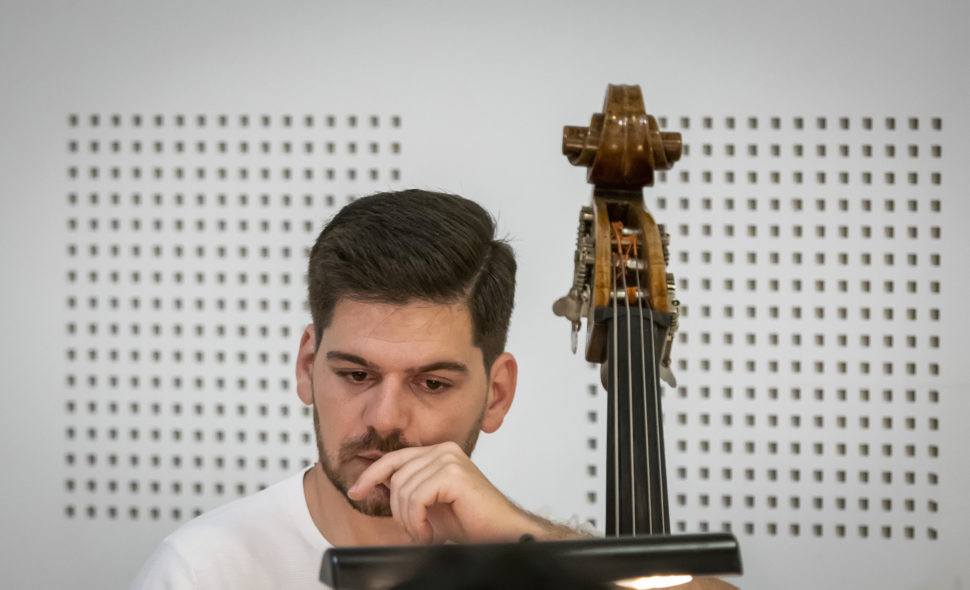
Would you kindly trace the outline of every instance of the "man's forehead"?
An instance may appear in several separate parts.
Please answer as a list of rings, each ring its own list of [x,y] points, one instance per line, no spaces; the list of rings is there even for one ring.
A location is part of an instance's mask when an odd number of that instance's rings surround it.
[[[481,349],[474,344],[470,313],[464,304],[443,304],[418,300],[402,304],[393,304],[345,299],[336,304],[331,325],[324,330],[318,351],[324,357],[335,363],[341,357],[345,363],[351,357],[356,357],[360,364],[390,371],[414,371],[420,367],[448,365],[477,373],[481,364]]]
[[[368,301],[346,298],[338,301],[334,308],[331,324],[324,332],[324,339],[329,331],[333,337],[363,339],[371,338],[388,341],[431,341],[444,339],[463,343],[472,341],[472,324],[470,312],[464,303],[439,303],[422,300],[412,300],[402,304]]]

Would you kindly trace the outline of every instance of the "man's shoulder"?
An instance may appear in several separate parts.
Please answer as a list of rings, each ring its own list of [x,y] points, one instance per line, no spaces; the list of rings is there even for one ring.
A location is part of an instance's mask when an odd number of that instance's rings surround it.
[[[177,547],[187,544],[205,543],[222,540],[229,542],[244,540],[247,533],[266,533],[277,529],[290,530],[296,524],[303,524],[304,514],[308,514],[302,487],[303,472],[293,475],[254,494],[224,504],[206,512],[184,524],[166,538],[167,544]]]
[[[323,552],[330,545],[315,527],[309,514],[303,491],[301,472],[250,496],[233,501],[209,511],[189,521],[167,536],[143,567],[132,588],[199,588],[228,587],[223,582],[230,580],[238,581],[237,587],[298,587],[280,581],[313,580]]]

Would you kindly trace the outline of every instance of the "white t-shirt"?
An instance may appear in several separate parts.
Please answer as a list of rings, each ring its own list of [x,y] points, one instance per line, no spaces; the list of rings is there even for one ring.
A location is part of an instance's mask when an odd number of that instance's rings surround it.
[[[330,545],[313,523],[304,495],[303,478],[305,470],[248,497],[237,500],[212,510],[190,521],[168,536],[146,562],[131,586],[131,590],[282,589],[322,589],[327,587],[319,579],[323,554]]]

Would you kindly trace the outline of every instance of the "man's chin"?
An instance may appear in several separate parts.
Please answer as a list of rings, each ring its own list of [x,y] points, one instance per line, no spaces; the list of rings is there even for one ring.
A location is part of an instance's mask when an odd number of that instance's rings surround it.
[[[329,482],[347,501],[350,506],[358,512],[367,516],[382,517],[391,517],[389,488],[382,484],[378,484],[367,497],[359,500],[350,499],[348,493],[351,483],[356,481],[365,468],[353,469],[348,469],[346,464],[341,471],[334,470],[322,451],[319,464]]]
[[[354,500],[345,495],[353,508],[364,515],[375,517],[391,517],[392,513],[390,507],[390,493],[387,487],[383,485],[378,485],[367,497],[360,500]]]

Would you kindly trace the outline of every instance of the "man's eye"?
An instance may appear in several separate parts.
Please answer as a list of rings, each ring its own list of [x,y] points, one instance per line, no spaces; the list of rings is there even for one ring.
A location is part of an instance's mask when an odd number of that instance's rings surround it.
[[[433,392],[441,392],[449,386],[446,383],[437,379],[432,379],[431,378],[423,380],[423,384],[426,390]]]
[[[344,371],[339,374],[348,380],[355,383],[362,383],[366,381],[368,377],[368,373],[365,371]]]

